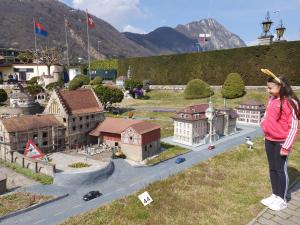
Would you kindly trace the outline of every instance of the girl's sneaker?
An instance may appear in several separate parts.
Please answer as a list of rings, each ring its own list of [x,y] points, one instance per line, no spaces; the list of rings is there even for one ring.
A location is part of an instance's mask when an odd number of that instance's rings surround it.
[[[286,208],[287,208],[287,202],[283,199],[281,197],[277,196],[275,200],[268,206],[271,210],[278,211],[282,210]]]
[[[266,206],[269,207],[269,205],[273,203],[273,201],[275,201],[277,196],[274,194],[272,194],[272,195],[268,197],[261,200],[261,203]]]

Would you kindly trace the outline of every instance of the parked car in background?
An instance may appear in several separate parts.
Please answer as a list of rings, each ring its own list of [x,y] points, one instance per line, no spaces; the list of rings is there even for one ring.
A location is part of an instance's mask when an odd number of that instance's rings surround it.
[[[89,192],[83,196],[83,200],[85,201],[89,201],[90,200],[101,196],[102,194],[98,191],[91,191]]]
[[[185,161],[186,159],[184,157],[180,157],[176,159],[175,162],[177,164],[179,164]]]
[[[212,150],[216,147],[213,145],[209,145],[208,148],[208,150]]]

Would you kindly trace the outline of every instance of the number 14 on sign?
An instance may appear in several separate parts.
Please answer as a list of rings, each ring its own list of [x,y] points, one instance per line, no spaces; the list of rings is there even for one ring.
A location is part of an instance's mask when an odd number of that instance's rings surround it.
[[[143,204],[145,206],[152,202],[153,201],[151,197],[147,191],[145,191],[145,192],[139,195],[138,197]]]

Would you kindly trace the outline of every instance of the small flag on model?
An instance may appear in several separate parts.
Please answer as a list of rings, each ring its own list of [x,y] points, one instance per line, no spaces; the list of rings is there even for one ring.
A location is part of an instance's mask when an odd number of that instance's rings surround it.
[[[35,33],[41,36],[47,37],[48,36],[48,32],[46,30],[42,25],[42,24],[36,21],[34,21]]]
[[[93,29],[97,26],[96,25],[92,17],[88,12],[87,14],[87,23],[89,28]]]

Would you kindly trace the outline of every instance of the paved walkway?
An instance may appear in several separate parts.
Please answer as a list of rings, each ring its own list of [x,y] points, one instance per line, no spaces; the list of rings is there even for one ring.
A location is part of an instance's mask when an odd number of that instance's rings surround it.
[[[247,225],[279,225],[277,224],[284,225],[300,225],[300,181],[298,181],[291,189],[290,191],[291,195],[291,199],[288,203],[288,208],[278,212],[270,210],[271,209],[266,208],[260,212],[256,218]]]

